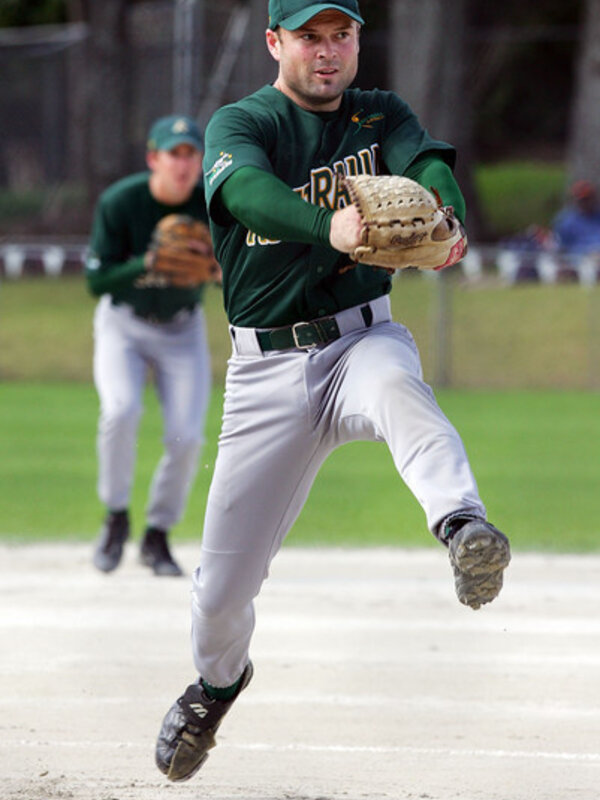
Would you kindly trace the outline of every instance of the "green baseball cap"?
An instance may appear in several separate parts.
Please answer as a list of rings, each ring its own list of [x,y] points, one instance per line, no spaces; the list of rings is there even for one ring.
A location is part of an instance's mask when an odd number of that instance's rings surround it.
[[[191,117],[173,115],[157,119],[152,125],[148,135],[147,150],[163,150],[168,151],[181,144],[188,144],[200,151],[204,150],[203,137],[196,122]]]
[[[362,25],[364,21],[361,16],[357,0],[336,0],[336,2],[316,2],[312,0],[269,0],[269,28],[273,30],[279,26],[287,30],[296,30],[317,14],[325,10],[331,9],[339,11],[357,21]]]

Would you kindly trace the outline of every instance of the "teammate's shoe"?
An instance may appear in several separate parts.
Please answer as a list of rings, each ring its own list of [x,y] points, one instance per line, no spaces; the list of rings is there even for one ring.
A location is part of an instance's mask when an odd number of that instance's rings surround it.
[[[128,514],[127,510],[108,512],[93,556],[93,562],[97,569],[104,572],[112,572],[119,564],[123,554],[124,543],[128,539],[130,530]]]
[[[224,717],[239,694],[250,682],[254,671],[250,661],[241,676],[234,695],[224,702],[210,697],[200,682],[191,684],[172,706],[167,713],[163,721],[156,744],[155,758],[157,766],[171,781],[178,782],[187,780],[194,776],[209,756],[208,751],[216,745],[215,734]]]
[[[456,593],[461,603],[477,609],[483,604],[491,602],[500,592],[503,582],[503,571],[510,562],[510,546],[507,537],[492,525],[483,519],[471,519],[456,531],[449,542],[449,556],[454,572]]]
[[[140,559],[143,564],[152,568],[155,574],[161,576],[181,576],[183,573],[180,567],[174,559],[170,552],[167,541],[167,532],[161,529],[153,527],[148,527],[145,531],[140,550]]]

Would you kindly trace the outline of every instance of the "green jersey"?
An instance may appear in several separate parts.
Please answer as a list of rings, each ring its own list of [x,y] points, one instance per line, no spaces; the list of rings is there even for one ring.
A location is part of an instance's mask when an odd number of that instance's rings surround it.
[[[103,192],[96,207],[92,231],[89,256],[86,261],[86,277],[89,289],[95,295],[110,294],[116,304],[125,303],[131,305],[138,315],[167,321],[182,309],[191,309],[201,301],[203,287],[187,288],[136,286],[136,279],[145,273],[144,258],[157,222],[167,214],[178,213],[207,221],[207,216],[203,185],[197,185],[187,202],[174,206],[160,203],[151,194],[149,186],[150,172],[145,172],[129,176],[114,183]]]
[[[321,113],[306,111],[270,84],[236,103],[221,108],[214,114],[206,130],[204,176],[215,252],[223,271],[223,290],[227,315],[232,324],[248,327],[283,326],[328,315],[373,299],[391,291],[391,278],[385,270],[363,265],[352,266],[348,256],[326,245],[274,240],[258,236],[229,215],[218,202],[218,189],[238,168],[252,166],[274,174],[308,203],[334,211],[351,202],[337,178],[338,174],[403,174],[418,156],[430,152],[438,154],[452,167],[456,156],[452,145],[432,139],[405,102],[392,92],[351,89],[345,91],[338,111]]]

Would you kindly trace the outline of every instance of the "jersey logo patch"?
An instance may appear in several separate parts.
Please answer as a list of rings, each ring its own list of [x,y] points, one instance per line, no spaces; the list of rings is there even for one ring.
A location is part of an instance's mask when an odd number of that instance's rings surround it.
[[[184,119],[180,118],[174,122],[171,129],[173,133],[189,133],[189,126],[188,122]]]
[[[355,134],[359,132],[363,128],[373,128],[373,123],[381,120],[385,118],[384,114],[380,112],[377,112],[361,117],[363,113],[363,109],[361,109],[353,114],[350,120],[358,126],[354,133]]]
[[[229,153],[221,151],[217,159],[207,174],[208,181],[211,186],[220,174],[232,165],[233,161],[233,156]]]

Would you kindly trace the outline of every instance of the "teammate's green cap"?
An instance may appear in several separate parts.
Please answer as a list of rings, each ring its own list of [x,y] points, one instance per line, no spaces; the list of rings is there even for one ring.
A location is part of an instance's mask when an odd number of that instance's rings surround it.
[[[170,150],[181,144],[189,144],[202,152],[204,146],[202,135],[197,124],[192,118],[180,115],[173,115],[157,119],[152,125],[148,135],[147,150]]]
[[[273,30],[279,26],[289,30],[296,30],[317,14],[328,9],[340,11],[363,25],[364,21],[361,16],[357,0],[338,0],[332,2],[309,0],[269,0],[269,28]]]

